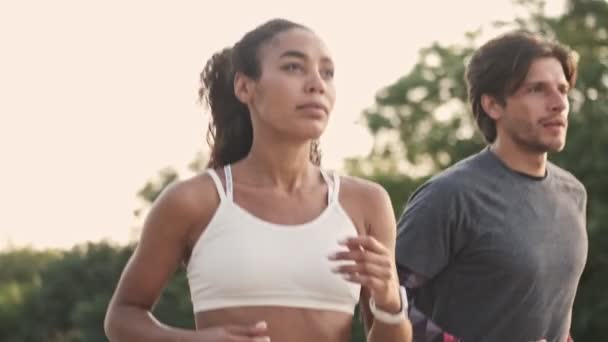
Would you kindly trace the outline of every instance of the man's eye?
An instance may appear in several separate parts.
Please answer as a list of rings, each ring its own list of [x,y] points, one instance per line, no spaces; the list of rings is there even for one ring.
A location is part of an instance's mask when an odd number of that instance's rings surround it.
[[[530,88],[530,92],[535,93],[541,92],[543,89],[542,85],[535,85]]]
[[[287,71],[292,71],[301,70],[302,68],[299,64],[295,63],[290,63],[283,66],[283,69]]]

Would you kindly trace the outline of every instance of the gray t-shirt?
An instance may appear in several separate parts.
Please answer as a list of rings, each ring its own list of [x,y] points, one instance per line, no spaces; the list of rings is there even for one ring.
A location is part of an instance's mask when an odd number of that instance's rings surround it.
[[[460,162],[436,176],[419,188],[411,197],[398,225],[396,259],[399,266],[429,279],[418,291],[416,306],[443,329],[467,342],[479,341],[504,342],[530,341],[544,338],[549,342],[565,340],[569,333],[572,307],[580,277],[586,261],[588,246],[586,228],[586,192],[584,187],[574,176],[548,162],[546,178],[535,178],[510,170],[490,149],[486,149]]]

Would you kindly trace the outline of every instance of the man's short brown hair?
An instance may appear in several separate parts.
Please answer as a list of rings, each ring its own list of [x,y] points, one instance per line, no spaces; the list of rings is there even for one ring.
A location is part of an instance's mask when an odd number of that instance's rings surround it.
[[[562,66],[565,77],[572,89],[576,80],[577,68],[573,54],[568,48],[558,43],[524,31],[516,31],[499,36],[489,41],[476,50],[466,68],[465,79],[467,85],[468,97],[476,123],[488,143],[494,142],[496,138],[496,128],[495,121],[486,113],[481,104],[482,95],[486,94],[495,97],[501,104],[505,104],[506,98],[518,90],[525,79],[531,64],[535,59],[545,57],[555,57]]]

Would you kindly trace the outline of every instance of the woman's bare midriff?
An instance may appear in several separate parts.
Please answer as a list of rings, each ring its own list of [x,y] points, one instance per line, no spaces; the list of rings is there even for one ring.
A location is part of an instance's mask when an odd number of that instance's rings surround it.
[[[260,321],[267,321],[269,333],[272,342],[347,342],[351,341],[352,315],[345,313],[333,311],[283,307],[240,307],[236,308],[223,309],[200,312],[196,314],[197,329],[207,328],[217,326],[236,324],[254,324]]]

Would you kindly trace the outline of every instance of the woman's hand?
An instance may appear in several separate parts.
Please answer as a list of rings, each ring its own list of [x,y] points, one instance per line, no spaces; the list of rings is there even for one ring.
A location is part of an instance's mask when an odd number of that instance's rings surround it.
[[[245,325],[229,325],[204,329],[196,331],[187,332],[187,335],[179,339],[180,342],[271,342],[270,338],[268,335],[268,328],[266,322],[261,321],[255,324]]]
[[[371,297],[375,302],[377,307],[385,311],[397,313],[401,308],[401,302],[397,282],[395,276],[395,267],[393,262],[393,258],[386,247],[384,246],[372,236],[358,236],[348,238],[338,243],[347,247],[349,251],[341,251],[329,256],[329,260],[336,260],[352,261],[355,262],[338,266],[332,270],[340,274],[348,281],[360,284],[368,289]]]

